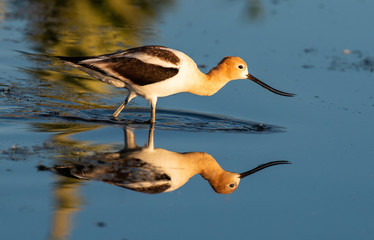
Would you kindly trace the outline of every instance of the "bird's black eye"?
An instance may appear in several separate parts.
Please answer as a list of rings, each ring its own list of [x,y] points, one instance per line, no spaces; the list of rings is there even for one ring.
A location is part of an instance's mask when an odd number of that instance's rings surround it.
[[[239,70],[240,69],[244,69],[244,66],[242,65],[238,65]]]
[[[230,188],[234,188],[235,186],[235,184],[230,184],[229,186]]]

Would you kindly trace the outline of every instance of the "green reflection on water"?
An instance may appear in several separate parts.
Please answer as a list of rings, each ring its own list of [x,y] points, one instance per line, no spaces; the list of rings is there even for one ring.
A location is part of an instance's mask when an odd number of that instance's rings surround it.
[[[109,0],[105,1],[87,0],[78,1],[70,0],[65,1],[51,0],[40,0],[36,1],[14,1],[13,4],[15,10],[12,15],[16,18],[27,19],[27,29],[26,31],[28,40],[33,42],[35,48],[38,52],[51,53],[58,55],[94,55],[109,51],[116,51],[118,47],[138,45],[143,39],[149,36],[143,32],[157,19],[164,9],[172,5],[173,0],[164,0],[152,1],[148,0],[136,1],[129,1]]]
[[[133,1],[112,0],[102,1],[91,0],[73,1],[45,0],[25,1],[12,1],[4,6],[8,9],[2,11],[6,11],[7,21],[22,20],[26,23],[23,32],[24,40],[29,43],[36,54],[21,53],[35,66],[28,67],[18,66],[20,70],[24,71],[34,79],[26,79],[28,87],[25,91],[36,92],[32,102],[59,109],[61,101],[71,102],[69,108],[91,108],[96,98],[84,93],[93,93],[108,94],[114,89],[96,80],[91,78],[75,69],[67,68],[63,63],[47,56],[58,55],[76,56],[81,55],[95,55],[107,53],[134,46],[138,46],[146,39],[154,37],[154,33],[150,30],[153,23],[159,18],[163,11],[173,5],[174,0],[163,0],[153,1],[149,0]],[[38,55],[42,53],[47,55]]]
[[[73,217],[75,213],[81,211],[82,199],[80,193],[80,186],[83,183],[75,179],[71,179],[59,176],[55,176],[55,184],[53,190],[54,201],[53,202],[54,206],[54,210],[51,218],[50,235],[48,239],[57,240],[70,239],[71,232],[74,227],[74,222]]]
[[[50,141],[51,145],[51,149],[55,152],[57,158],[69,159],[75,158],[79,158],[92,152],[100,152],[105,150],[112,149],[112,146],[107,144],[94,144],[94,141],[85,141],[75,140],[71,137],[79,133],[88,131],[92,131],[103,127],[104,125],[89,124],[73,123],[33,123],[32,125],[35,130],[39,132],[53,132],[56,134],[53,134]]]

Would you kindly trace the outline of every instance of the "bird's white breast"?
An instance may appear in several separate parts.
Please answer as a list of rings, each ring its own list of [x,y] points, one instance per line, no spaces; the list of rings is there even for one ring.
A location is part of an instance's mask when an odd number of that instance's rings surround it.
[[[167,174],[170,178],[171,187],[166,191],[172,191],[182,186],[188,181],[191,176],[195,175],[195,168],[192,164],[192,162],[187,159],[185,154],[173,152],[163,149],[157,148],[153,150],[147,149],[143,149],[143,150],[129,155],[129,156],[140,159],[145,162],[149,163],[156,167],[159,171]]]
[[[181,92],[186,92],[189,88],[189,87],[193,82],[196,78],[196,71],[199,71],[195,62],[189,57],[185,54],[176,50],[168,49],[178,56],[180,62],[177,67],[179,71],[178,70],[178,74],[171,78],[156,83],[150,84],[143,86],[132,86],[134,90],[139,95],[146,98],[163,97],[175,94]],[[166,66],[163,61],[159,63],[164,65],[161,66]],[[157,64],[157,61],[152,62]]]

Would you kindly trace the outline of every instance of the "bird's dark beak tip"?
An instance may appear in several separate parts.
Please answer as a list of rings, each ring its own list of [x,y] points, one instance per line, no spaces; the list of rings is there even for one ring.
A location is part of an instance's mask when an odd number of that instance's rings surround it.
[[[254,173],[269,167],[277,165],[286,164],[292,164],[291,162],[284,160],[280,160],[278,161],[274,161],[263,164],[260,165],[255,168],[250,170],[246,172],[240,173],[240,179],[242,179]]]
[[[258,84],[268,90],[279,95],[290,97],[292,97],[296,96],[296,94],[280,91],[271,87],[263,82],[252,75],[248,73],[246,78]]]
[[[289,97],[294,97],[298,94],[289,93],[288,95],[283,95]]]

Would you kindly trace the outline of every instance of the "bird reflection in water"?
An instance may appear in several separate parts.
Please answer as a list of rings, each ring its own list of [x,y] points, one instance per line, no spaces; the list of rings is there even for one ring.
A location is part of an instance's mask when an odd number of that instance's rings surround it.
[[[147,144],[143,147],[139,147],[135,142],[135,138],[132,130],[125,128],[125,148],[118,152],[98,153],[88,157],[84,157],[78,162],[73,162],[62,165],[58,165],[47,169],[68,177],[89,180],[97,180],[132,190],[145,193],[158,193],[174,191],[182,186],[194,175],[199,174],[208,182],[217,193],[224,194],[229,194],[236,190],[241,180],[246,177],[265,168],[276,165],[291,163],[287,161],[274,161],[263,164],[243,173],[237,173],[224,170],[210,154],[203,152],[193,152],[179,153],[170,151],[160,148],[154,148],[154,128],[150,127]]]

